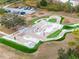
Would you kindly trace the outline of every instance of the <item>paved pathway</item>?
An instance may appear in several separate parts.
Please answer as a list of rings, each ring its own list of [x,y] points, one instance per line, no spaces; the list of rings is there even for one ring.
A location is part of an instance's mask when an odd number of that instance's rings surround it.
[[[0,35],[4,35],[7,36],[9,34],[3,33],[5,32],[0,31]]]

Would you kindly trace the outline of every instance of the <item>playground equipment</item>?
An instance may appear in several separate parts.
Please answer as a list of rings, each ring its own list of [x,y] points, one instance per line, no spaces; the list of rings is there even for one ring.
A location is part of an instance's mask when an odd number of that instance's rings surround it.
[[[33,23],[35,24],[31,26],[33,27],[28,27],[21,30],[16,31],[18,32],[13,33],[10,35],[6,35],[2,37],[0,37],[0,42],[14,48],[21,51],[28,53],[32,53],[36,51],[37,51],[37,50],[41,44],[43,44],[45,42],[56,41],[60,41],[65,39],[66,34],[74,31],[75,30],[79,29],[79,24],[62,24],[62,23],[64,19],[62,16],[51,16],[47,18],[43,18],[38,20]]]

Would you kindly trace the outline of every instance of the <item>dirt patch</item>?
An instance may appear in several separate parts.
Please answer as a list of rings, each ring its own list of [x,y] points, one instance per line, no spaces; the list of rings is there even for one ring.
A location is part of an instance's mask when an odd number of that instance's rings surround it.
[[[0,44],[0,59],[57,59],[58,55],[57,54],[58,49],[62,47],[63,48],[68,49],[69,45],[68,47],[68,42],[72,40],[74,40],[74,36],[71,34],[69,34],[67,35],[65,40],[56,42],[57,41],[48,42],[43,44],[39,47],[38,51],[33,54],[24,53],[22,52],[7,46],[2,44]],[[75,18],[72,19],[72,17],[69,17],[65,16],[66,20],[65,18],[65,23],[71,23],[76,22],[74,23],[79,22],[79,20],[78,20]],[[0,27],[0,30],[6,32],[7,33],[9,33],[14,32],[8,29],[7,30],[4,28],[1,29]],[[45,14],[48,15],[48,13]],[[38,16],[40,15],[35,15]],[[51,15],[53,15],[52,13]],[[27,17],[27,19],[28,19],[28,18]]]
[[[1,27],[0,25],[0,31],[5,32],[5,33],[10,34],[14,32],[14,30],[8,29],[4,27]]]

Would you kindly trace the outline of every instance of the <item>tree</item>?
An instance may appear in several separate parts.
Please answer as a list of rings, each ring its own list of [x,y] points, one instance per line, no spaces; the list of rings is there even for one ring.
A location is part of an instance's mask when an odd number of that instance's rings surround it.
[[[52,3],[60,2],[60,0],[48,0],[48,2],[54,4]]]
[[[18,0],[8,0],[5,2],[16,2],[20,0]]]
[[[41,6],[47,6],[47,1],[45,0],[41,0],[40,3]]]
[[[26,1],[28,0],[20,0],[20,2],[26,5]]]
[[[67,53],[65,50],[61,49],[59,49],[58,54],[59,58],[58,56],[58,59],[79,59],[79,56],[75,50],[77,49],[73,49],[69,48],[67,51]]]
[[[0,0],[0,4],[2,4],[14,2],[18,1],[20,0]]]
[[[75,7],[75,11],[79,13],[79,5],[78,5],[76,6]]]
[[[6,11],[2,8],[0,8],[0,14],[2,15],[6,13]]]
[[[2,4],[6,2],[8,0],[0,0],[0,4]]]
[[[22,26],[26,25],[25,20],[17,15],[13,14],[6,14],[8,15],[3,15],[1,18],[0,23],[3,27],[4,26],[9,29],[17,29],[18,26]]]
[[[68,0],[64,5],[64,11],[68,12],[72,12],[73,11],[72,2],[71,4],[70,0]]]

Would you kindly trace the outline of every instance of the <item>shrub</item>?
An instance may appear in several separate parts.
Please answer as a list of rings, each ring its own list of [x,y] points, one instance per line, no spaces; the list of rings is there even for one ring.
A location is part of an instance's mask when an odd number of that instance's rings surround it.
[[[79,55],[76,53],[75,49],[73,49],[69,48],[66,53],[64,49],[59,49],[58,54],[59,55],[58,59],[79,59]]]
[[[0,13],[1,15],[7,12],[3,9],[1,7],[0,9]]]
[[[79,13],[77,13],[78,18],[79,17]]]
[[[70,46],[72,46],[76,45],[76,42],[72,41],[70,42],[68,42],[69,47]]]
[[[79,12],[79,5],[78,5],[74,7],[76,12]]]
[[[65,3],[64,4],[64,11],[67,12],[72,12],[73,11],[73,7],[71,3],[67,2]]]
[[[75,37],[75,38],[79,39],[79,30],[75,31],[73,33]]]
[[[25,19],[18,16],[19,15],[11,14],[5,14],[7,15],[3,15],[0,19],[0,23],[3,27],[4,26],[9,29],[14,28],[18,29],[16,28],[19,26],[23,26],[27,24],[25,22],[27,21],[23,20]]]
[[[40,7],[46,9],[50,11],[63,11],[63,3],[57,2],[58,3],[49,4],[45,7]]]
[[[47,1],[45,0],[41,0],[40,3],[41,6],[47,6]]]
[[[2,4],[14,2],[18,1],[20,0],[0,0],[0,4]]]
[[[0,4],[2,4],[6,2],[8,0],[0,0]]]
[[[50,11],[61,11],[61,9],[60,9],[58,4],[51,4],[53,5],[48,5],[47,9]]]
[[[79,45],[77,45],[75,49],[76,49],[77,54],[79,55]]]

